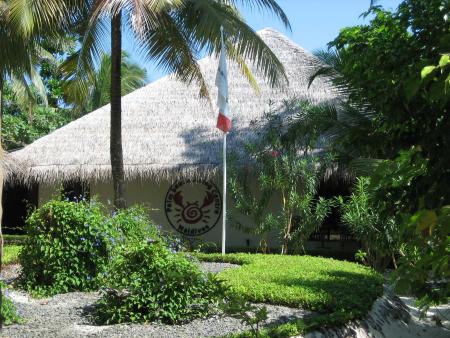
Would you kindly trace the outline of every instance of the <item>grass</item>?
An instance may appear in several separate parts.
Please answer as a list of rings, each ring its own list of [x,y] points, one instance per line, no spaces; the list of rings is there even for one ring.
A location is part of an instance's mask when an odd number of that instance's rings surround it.
[[[353,319],[361,318],[369,311],[374,300],[382,294],[383,279],[381,275],[369,268],[354,263],[326,258],[307,256],[291,256],[252,254],[231,254],[223,256],[219,254],[199,254],[198,259],[205,261],[216,261],[242,264],[241,268],[225,270],[219,273],[219,277],[223,279],[232,292],[244,297],[249,301],[296,307],[318,312],[318,316],[271,327],[262,331],[267,337],[285,337],[301,334],[318,327],[328,327],[341,325]],[[229,337],[247,337],[246,332]]]
[[[2,264],[5,265],[11,264],[18,263],[19,259],[19,254],[22,247],[23,246],[17,245],[5,245],[3,249],[3,257]]]
[[[5,245],[12,244],[21,244],[25,241],[26,237],[26,235],[20,235],[4,234],[3,236]]]

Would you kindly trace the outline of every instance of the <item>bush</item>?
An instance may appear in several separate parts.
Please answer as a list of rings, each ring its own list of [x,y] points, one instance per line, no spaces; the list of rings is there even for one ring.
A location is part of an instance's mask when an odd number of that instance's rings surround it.
[[[17,313],[16,309],[13,303],[7,296],[8,291],[7,290],[5,284],[0,281],[0,285],[2,292],[3,290],[2,298],[2,302],[0,310],[0,317],[1,322],[5,325],[9,325],[15,323],[20,323],[21,319]]]
[[[172,253],[166,243],[159,235],[142,239],[132,239],[121,245],[116,246],[113,257],[104,278],[105,284],[104,294],[98,303],[95,315],[98,322],[107,324],[127,322],[146,322],[158,320],[167,323],[181,323],[205,315],[211,310],[211,306],[221,293],[221,284],[211,275],[204,275],[195,264],[187,259],[182,253]]]
[[[99,203],[82,201],[78,203],[66,201],[52,200],[33,212],[27,220],[26,227],[28,234],[19,257],[23,269],[20,278],[20,284],[27,290],[38,296],[42,296],[79,290],[91,290],[97,288],[99,284],[98,279],[99,273],[104,269],[108,259],[108,250],[109,240],[112,236],[110,225],[105,218],[102,207]]]

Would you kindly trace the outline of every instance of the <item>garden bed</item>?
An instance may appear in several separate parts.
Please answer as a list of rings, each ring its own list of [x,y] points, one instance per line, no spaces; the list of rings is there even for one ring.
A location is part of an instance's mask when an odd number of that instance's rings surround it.
[[[98,292],[73,292],[42,299],[34,299],[24,292],[16,290],[7,290],[8,297],[12,299],[16,306],[19,313],[24,320],[23,324],[16,324],[4,327],[2,334],[10,338],[35,337],[130,337],[214,337],[237,333],[249,329],[237,319],[217,315],[204,319],[198,319],[183,325],[167,325],[159,323],[139,324],[99,325],[93,325],[89,316],[89,311],[100,296]],[[280,324],[314,315],[309,311],[274,305],[266,305],[269,313],[267,324]],[[239,267],[238,265],[225,263],[202,263],[202,270],[209,272],[218,272],[222,270]],[[10,278],[19,271],[17,266],[9,265],[2,273]]]

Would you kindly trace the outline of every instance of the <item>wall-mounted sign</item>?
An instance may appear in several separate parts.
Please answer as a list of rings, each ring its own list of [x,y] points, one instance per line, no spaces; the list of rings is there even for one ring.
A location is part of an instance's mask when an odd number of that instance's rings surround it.
[[[211,230],[217,223],[220,217],[222,209],[222,201],[220,193],[217,187],[212,183],[208,181],[198,180],[190,180],[186,181],[177,181],[170,187],[166,195],[165,202],[165,213],[169,222],[174,229],[186,236],[199,236]]]

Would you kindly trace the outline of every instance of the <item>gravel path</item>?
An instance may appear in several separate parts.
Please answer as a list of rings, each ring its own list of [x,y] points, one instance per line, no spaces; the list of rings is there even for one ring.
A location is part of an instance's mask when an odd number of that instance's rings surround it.
[[[174,338],[212,337],[240,331],[247,329],[237,319],[221,316],[215,316],[205,319],[199,319],[183,325],[167,325],[156,323],[141,325],[137,324],[123,325],[98,326],[92,325],[84,314],[85,310],[92,306],[99,297],[98,292],[88,293],[77,292],[58,295],[47,299],[33,299],[22,291],[10,290],[8,296],[14,301],[21,317],[26,320],[26,324],[6,326],[3,330],[0,337],[22,338],[35,337],[142,337]],[[301,318],[311,314],[311,312],[279,306],[266,305],[269,312],[268,324],[275,321],[284,322],[297,318]],[[202,263],[202,270],[215,273],[223,269],[237,267],[237,265],[217,263]]]

